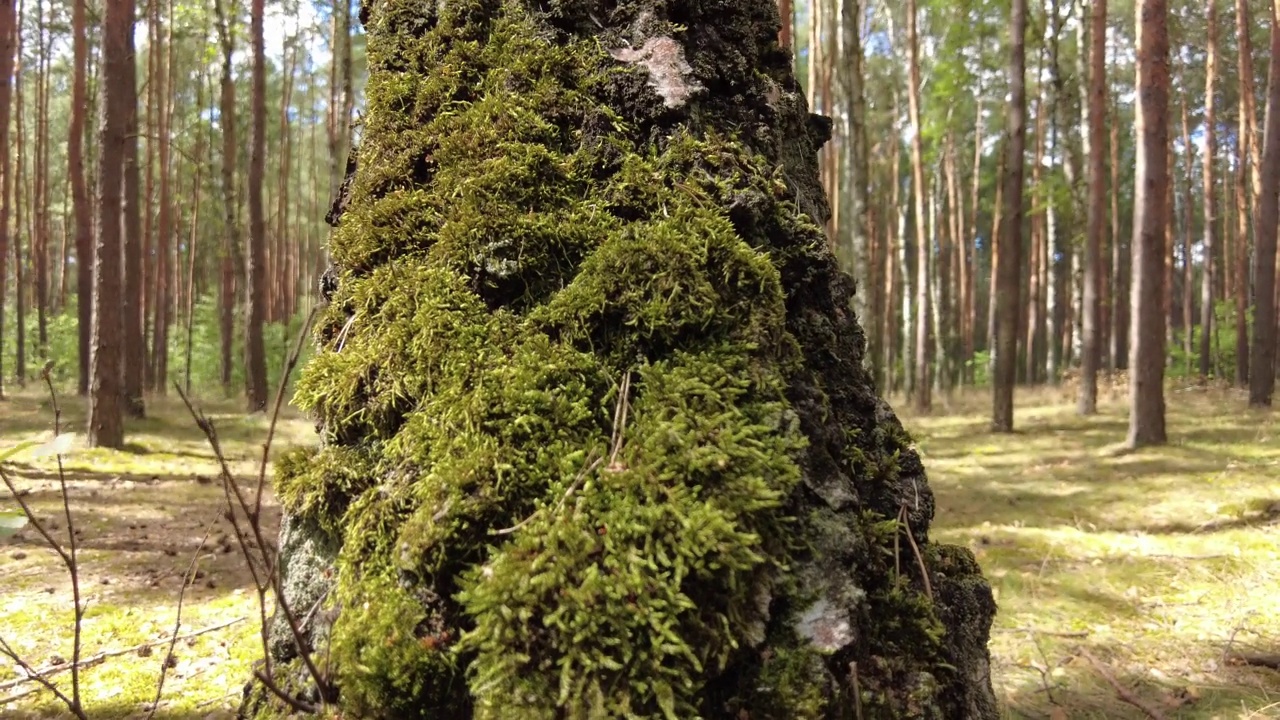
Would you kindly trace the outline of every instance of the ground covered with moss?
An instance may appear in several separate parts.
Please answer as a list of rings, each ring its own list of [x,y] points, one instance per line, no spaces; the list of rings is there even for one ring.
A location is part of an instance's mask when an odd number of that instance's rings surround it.
[[[286,591],[295,607],[326,606],[307,630],[310,647],[334,669],[337,705],[365,717],[680,718],[993,717],[986,642],[994,601],[969,551],[929,543],[934,500],[910,440],[861,367],[863,336],[849,310],[850,291],[819,230],[829,211],[817,181],[816,151],[828,138],[829,122],[806,113],[770,0],[602,3],[567,0],[379,0],[363,5],[370,70],[362,145],[332,244],[332,299],[317,331],[319,350],[299,381],[297,402],[319,418],[322,444],[283,460],[276,485],[288,518],[282,538]],[[294,646],[278,624],[276,648],[292,689],[310,699]],[[246,703],[245,714],[271,716],[285,712],[261,687]]]

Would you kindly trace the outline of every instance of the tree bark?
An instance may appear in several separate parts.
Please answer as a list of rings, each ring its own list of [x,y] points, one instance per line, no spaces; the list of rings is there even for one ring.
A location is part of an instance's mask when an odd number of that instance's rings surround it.
[[[99,139],[99,218],[95,251],[88,440],[92,447],[122,448],[124,442],[121,371],[123,357],[121,313],[117,312],[121,299],[121,268],[122,186],[128,113],[127,81],[131,72],[129,46],[132,30],[133,0],[106,0],[102,35],[103,57],[101,116]]]
[[[234,362],[233,356],[237,287],[237,268],[243,268],[238,211],[239,203],[236,180],[236,161],[238,150],[236,126],[237,108],[235,84],[233,74],[233,58],[235,49],[234,28],[223,0],[213,0],[222,57],[219,118],[222,138],[221,178],[223,199],[223,236],[219,254],[219,320],[220,342],[220,379],[225,393],[230,396]]]
[[[247,404],[250,412],[262,412],[266,407],[268,390],[267,386],[264,333],[266,291],[265,262],[266,223],[263,195],[266,148],[266,64],[264,40],[264,0],[251,0],[252,85],[252,126],[248,176],[248,197],[250,227],[246,269],[247,289],[245,324],[245,369]]]
[[[1136,85],[1138,92],[1134,135],[1138,138],[1135,187],[1131,302],[1133,315],[1130,344],[1130,415],[1127,444],[1134,448],[1166,443],[1163,387],[1167,314],[1164,308],[1166,289],[1163,275],[1167,263],[1166,220],[1171,209],[1166,206],[1169,183],[1168,146],[1168,120],[1170,83],[1167,0],[1140,0],[1135,7],[1138,32]]]
[[[1237,250],[1234,269],[1236,278],[1235,308],[1236,312],[1236,383],[1239,388],[1248,387],[1250,374],[1250,341],[1248,307],[1252,284],[1250,278],[1249,216],[1250,196],[1256,207],[1258,182],[1253,185],[1255,191],[1251,196],[1246,189],[1246,173],[1251,170],[1253,177],[1257,178],[1258,168],[1254,161],[1256,138],[1254,130],[1251,45],[1249,35],[1248,3],[1244,0],[1236,0],[1237,55],[1238,65],[1238,127],[1235,139],[1236,165],[1235,183],[1237,231]]]
[[[144,237],[142,223],[146,199],[141,194],[141,176],[138,135],[138,93],[136,73],[130,71],[119,91],[125,95],[127,118],[123,176],[123,235],[124,279],[121,319],[123,330],[123,388],[124,410],[131,417],[140,418],[145,416],[144,388],[148,360],[145,325],[145,300],[148,284],[145,275]],[[128,37],[129,67],[136,68],[137,56],[133,32]],[[134,27],[135,19],[131,6],[129,24]]]
[[[928,412],[932,406],[930,373],[931,301],[929,268],[933,244],[930,239],[926,210],[927,201],[923,165],[923,129],[920,110],[921,80],[917,23],[917,6],[915,0],[907,0],[906,13],[906,27],[909,61],[908,108],[911,136],[911,164],[915,221],[917,262],[916,269],[916,311],[914,372],[915,376],[915,408],[921,412]]]
[[[70,177],[75,231],[78,352],[78,393],[87,396],[88,390],[91,316],[93,233],[90,201],[87,188],[84,152],[85,118],[88,103],[87,78],[88,45],[87,41],[86,0],[72,0],[73,73],[68,142],[68,170]]]
[[[334,698],[337,713],[405,718],[691,717],[832,720],[858,717],[996,719],[987,645],[994,600],[969,551],[928,541],[935,504],[918,455],[863,364],[863,333],[849,307],[852,289],[821,232],[830,216],[816,161],[832,122],[809,114],[787,55],[778,48],[774,0],[636,0],[604,16],[569,2],[549,14],[519,2],[430,3],[384,0],[366,5],[371,88],[435,86],[466,76],[454,89],[407,105],[397,92],[370,92],[359,162],[332,247],[337,285],[317,328],[318,352],[299,382],[299,401],[317,414],[324,446],[282,460],[281,596],[301,612],[323,596],[343,599],[336,614],[317,612],[304,632],[327,638],[337,692],[309,692],[284,620],[270,628],[275,672],[306,698]],[[283,717],[293,712],[255,685],[241,710],[246,717]],[[383,216],[406,192],[421,200],[401,210],[431,209],[409,233]],[[407,147],[411,159],[439,141],[426,164],[377,162]],[[407,47],[450,55],[445,62],[404,63]],[[545,94],[529,92],[516,68],[528,68]]]
[[[1250,407],[1271,406],[1275,380],[1276,302],[1275,297],[1278,200],[1280,192],[1280,0],[1274,0],[1271,9],[1269,83],[1261,174],[1261,188],[1255,210],[1254,235],[1255,253],[1254,332],[1250,363]]]
[[[0,170],[3,174],[3,186],[0,190],[0,399],[5,398],[4,347],[4,326],[8,271],[7,266],[9,254],[9,218],[11,210],[11,198],[14,191],[10,153],[9,132],[11,109],[11,82],[0,82]],[[0,79],[13,77],[15,44],[17,33],[13,0],[0,0]]]
[[[1086,113],[1088,130],[1088,196],[1082,329],[1081,384],[1077,410],[1083,416],[1097,413],[1097,376],[1101,361],[1101,335],[1102,319],[1099,298],[1102,285],[1102,247],[1105,228],[1105,186],[1104,137],[1106,86],[1106,34],[1107,0],[1092,0],[1090,12],[1088,102]]]
[[[1026,0],[1013,0],[1011,12],[1011,30],[1009,69],[1010,81],[1010,99],[1007,112],[1007,155],[1003,184],[1003,209],[997,250],[998,254],[996,292],[997,318],[995,356],[995,375],[993,379],[993,428],[995,432],[1010,433],[1014,428],[1014,387],[1016,380],[1016,369],[1022,238],[1026,92],[1025,83],[1025,38],[1027,22]]]
[[[155,299],[152,315],[152,344],[150,362],[152,373],[149,384],[152,391],[162,395],[168,390],[168,336],[174,299],[174,247],[175,223],[173,217],[171,127],[173,92],[169,80],[173,60],[172,43],[173,20],[171,7],[167,23],[161,21],[160,0],[150,0],[153,7],[153,17],[156,21],[155,76],[157,107],[157,154],[158,204],[155,239]]]
[[[1198,368],[1202,381],[1207,379],[1211,372],[1210,349],[1210,338],[1215,336],[1214,279],[1218,271],[1215,258],[1218,248],[1216,229],[1218,223],[1214,166],[1217,155],[1217,129],[1215,109],[1215,89],[1217,65],[1217,0],[1207,0],[1207,46],[1206,79],[1204,102],[1205,124],[1205,149],[1202,166],[1202,180],[1204,203],[1203,253],[1204,257],[1201,281],[1200,333]]]

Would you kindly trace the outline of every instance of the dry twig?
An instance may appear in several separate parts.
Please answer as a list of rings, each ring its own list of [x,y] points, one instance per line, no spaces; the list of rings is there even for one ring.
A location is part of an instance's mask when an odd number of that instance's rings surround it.
[[[229,467],[213,421],[197,409],[183,389],[175,383],[175,388],[195,422],[205,435],[219,463],[227,506],[226,516],[231,523],[257,591],[259,609],[260,635],[264,656],[264,669],[254,673],[263,683],[267,690],[298,712],[313,714],[318,710],[309,703],[287,693],[275,682],[268,637],[269,625],[266,609],[266,593],[273,590],[277,605],[289,628],[298,653],[318,691],[322,702],[328,702],[333,697],[328,682],[315,664],[295,614],[290,607],[283,589],[279,569],[263,534],[261,520],[261,501],[265,486],[266,469],[286,386],[300,356],[302,345],[317,311],[313,308],[286,363],[276,394],[276,400],[261,458],[255,496],[251,504]],[[251,534],[260,555],[261,574],[258,570],[248,538]],[[249,531],[243,530],[236,512],[237,506],[245,516]]]
[[[1082,648],[1079,654],[1090,662],[1096,670],[1115,691],[1121,700],[1137,708],[1147,715],[1150,720],[1166,720],[1165,716],[1159,711],[1138,697],[1131,691],[1123,686],[1109,671],[1106,666],[1088,652]]]
[[[102,652],[81,660],[79,664],[80,669],[91,667],[107,659],[135,653],[147,648],[157,647],[164,644],[193,638],[220,630],[242,622],[247,618],[243,616],[180,635],[175,638],[166,637],[115,650]],[[35,671],[37,675],[47,678],[51,676],[72,669],[72,663],[66,662],[40,668]],[[0,683],[0,690],[6,690],[30,682],[39,682],[36,678],[29,675]],[[18,695],[4,700],[0,700],[0,705],[8,704],[22,695]]]
[[[202,551],[208,539],[212,525],[209,524],[192,558],[184,577],[177,604],[174,629],[172,638],[168,648],[162,660],[160,672],[157,682],[156,695],[146,720],[152,720],[159,706],[166,677],[173,651],[176,645],[181,624],[181,616],[187,588],[194,579],[195,570]]]

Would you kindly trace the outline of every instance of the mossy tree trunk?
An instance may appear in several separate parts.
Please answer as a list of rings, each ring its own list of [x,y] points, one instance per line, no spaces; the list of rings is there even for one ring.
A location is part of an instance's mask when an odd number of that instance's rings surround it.
[[[291,454],[278,466],[277,489],[287,512],[281,543],[286,594],[334,683],[347,718],[995,718],[986,644],[995,602],[970,553],[928,540],[934,502],[919,458],[861,362],[866,340],[850,309],[851,282],[839,272],[821,229],[830,211],[818,181],[817,152],[830,134],[830,121],[809,114],[782,47],[775,0],[372,0],[360,12],[368,34],[370,78],[358,168],[335,207],[334,269],[323,286],[331,301],[316,336],[321,349],[300,380],[297,400],[320,418],[321,447]],[[283,622],[272,627],[276,672],[294,692],[313,694]],[[242,712],[260,718],[288,714],[261,687],[251,687]]]

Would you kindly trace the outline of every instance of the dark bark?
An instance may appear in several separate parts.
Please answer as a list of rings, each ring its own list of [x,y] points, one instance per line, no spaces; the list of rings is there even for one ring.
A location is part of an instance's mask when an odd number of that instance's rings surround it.
[[[123,177],[124,187],[123,223],[124,287],[121,305],[124,343],[123,387],[125,411],[130,417],[145,417],[144,385],[147,362],[144,300],[146,289],[142,224],[143,206],[138,135],[138,93],[136,73],[129,72],[120,91],[124,93],[128,113]],[[130,32],[128,68],[136,68],[137,56],[134,38]],[[129,24],[133,26],[135,20],[131,13]]]
[[[1106,76],[1105,57],[1107,0],[1093,0],[1090,20],[1088,110],[1088,196],[1082,329],[1081,381],[1078,412],[1083,415],[1091,415],[1097,412],[1097,377],[1100,366],[1102,346],[1101,338],[1102,318],[1100,303],[1102,267],[1102,247],[1105,230],[1105,122]]]
[[[1139,0],[1136,9],[1138,36],[1136,85],[1138,92],[1135,127],[1137,158],[1135,184],[1131,302],[1133,313],[1130,354],[1130,415],[1128,443],[1131,447],[1164,444],[1166,438],[1163,388],[1167,313],[1165,307],[1168,254],[1166,237],[1170,208],[1167,204],[1170,186],[1168,153],[1169,143],[1168,117],[1170,88],[1168,9],[1166,0]]]
[[[223,235],[219,253],[219,319],[220,341],[220,379],[225,393],[230,394],[233,370],[233,355],[237,285],[237,268],[243,268],[239,221],[239,198],[236,181],[236,161],[238,150],[236,126],[237,109],[235,84],[233,74],[233,56],[235,47],[234,28],[223,0],[215,0],[214,4],[222,62],[221,67],[219,121],[222,138],[222,154],[221,173],[223,204]]]
[[[461,73],[475,79],[409,105],[396,93],[371,93],[356,176],[332,249],[337,287],[317,329],[319,351],[298,383],[299,402],[318,413],[323,446],[284,458],[277,479],[286,516],[280,547],[286,600],[301,614],[331,589],[337,610],[317,612],[307,632],[327,639],[344,715],[424,718],[616,716],[803,719],[996,717],[986,645],[994,602],[970,552],[929,541],[934,501],[918,455],[863,364],[865,337],[849,307],[852,289],[821,232],[830,215],[815,162],[832,123],[809,114],[779,37],[775,0],[625,1],[603,17],[579,5],[490,0],[434,6],[402,0],[366,4],[371,87],[428,87]],[[272,628],[275,676],[306,699],[314,697],[281,621]],[[253,687],[241,712],[252,717],[288,715],[261,687]],[[457,92],[469,99],[454,113],[438,112]],[[389,226],[383,211],[409,214]]]
[[[1269,83],[1261,173],[1261,188],[1255,210],[1254,234],[1255,252],[1254,319],[1254,335],[1252,339],[1250,367],[1250,405],[1256,407],[1271,405],[1275,381],[1276,302],[1275,297],[1276,278],[1277,222],[1280,211],[1280,97],[1280,19],[1273,4],[1271,16]]]
[[[1011,433],[1014,427],[1013,401],[1016,372],[1021,262],[1026,99],[1025,66],[1026,0],[1013,0],[1012,11],[1009,71],[1011,100],[1007,108],[1006,145],[1007,156],[1003,178],[1003,207],[996,251],[998,255],[996,266],[996,336],[994,349],[993,406],[993,431]]]
[[[13,0],[0,0],[0,77],[7,80],[0,82],[0,170],[3,174],[3,185],[0,189],[0,399],[5,398],[4,345],[4,326],[7,289],[9,246],[9,218],[11,207],[11,197],[14,191],[9,142],[11,84],[7,79],[13,75],[16,34],[15,12]]]
[[[131,0],[106,0],[102,35],[103,61],[101,116],[99,136],[99,216],[95,251],[88,440],[92,447],[122,448],[123,444],[123,400],[121,366],[123,358],[121,312],[121,274],[122,187],[128,115],[127,78],[131,72],[129,47],[132,28],[133,4]]]
[[[88,101],[87,86],[87,73],[88,49],[87,45],[86,0],[72,0],[72,13],[73,74],[68,145],[68,158],[75,230],[77,315],[78,319],[78,393],[86,396],[88,391],[91,318],[91,299],[93,242],[92,211],[87,186],[84,154],[85,118]]]
[[[266,222],[263,193],[266,149],[266,98],[264,31],[264,0],[252,0],[251,15],[252,70],[251,143],[248,174],[249,240],[246,255],[245,370],[247,404],[250,412],[260,412],[266,409],[268,390],[267,386],[264,329],[266,294]]]
[[[1198,367],[1201,378],[1206,379],[1211,371],[1210,339],[1215,335],[1214,291],[1214,279],[1218,272],[1217,210],[1214,166],[1217,159],[1217,132],[1215,108],[1215,88],[1217,65],[1217,0],[1207,0],[1207,25],[1208,41],[1204,103],[1205,111],[1205,149],[1202,179],[1204,201],[1204,265],[1201,280],[1200,334],[1198,353]]]

